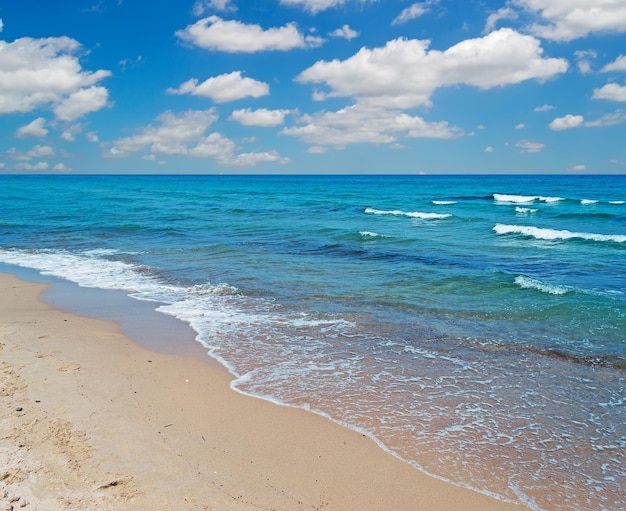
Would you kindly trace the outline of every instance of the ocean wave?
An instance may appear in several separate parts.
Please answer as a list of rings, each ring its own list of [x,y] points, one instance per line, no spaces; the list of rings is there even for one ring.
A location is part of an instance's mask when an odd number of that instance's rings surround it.
[[[620,200],[617,200],[613,201],[609,201],[609,204],[616,205],[621,205],[625,204],[625,201]]]
[[[524,276],[520,275],[515,278],[515,283],[523,289],[534,289],[548,294],[557,295],[563,295],[571,291],[572,289],[568,287],[564,286],[554,285],[545,283],[539,280]]]
[[[525,226],[514,225],[496,224],[493,229],[498,235],[517,234],[543,240],[565,240],[578,239],[590,241],[605,242],[622,243],[626,243],[626,235],[620,235],[616,234],[610,235],[590,233],[573,232],[566,230],[558,230]]]
[[[368,207],[364,210],[366,214],[382,215],[403,216],[420,219],[427,220],[445,219],[454,216],[451,214],[427,213],[421,212],[406,212],[399,210],[380,210]]]
[[[385,235],[374,232],[368,231],[361,231],[360,230],[359,235],[364,238],[379,238],[377,237],[385,238],[389,238],[390,236]]]
[[[515,209],[516,212],[522,214],[530,214],[535,213],[539,210],[531,208],[521,207],[517,206]]]
[[[493,198],[496,202],[509,203],[519,204],[520,203],[529,203],[537,201],[548,203],[555,203],[566,199],[559,197],[552,197],[536,195],[530,196],[524,195],[520,195],[502,194],[494,193]]]
[[[580,201],[582,205],[591,205],[596,204],[600,201],[597,200],[589,199],[583,199]]]
[[[457,204],[457,202],[456,201],[442,200],[433,200],[432,203],[436,205],[450,205]]]

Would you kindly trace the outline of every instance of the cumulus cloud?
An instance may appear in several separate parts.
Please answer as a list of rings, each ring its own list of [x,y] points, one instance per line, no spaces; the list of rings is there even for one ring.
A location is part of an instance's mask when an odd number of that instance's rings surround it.
[[[95,132],[91,131],[89,132],[87,132],[85,136],[89,142],[95,143],[99,142],[99,138],[97,134]]]
[[[313,14],[316,14],[322,11],[345,4],[347,0],[280,0],[280,4],[295,7],[300,7]]]
[[[616,60],[610,63],[603,67],[602,72],[621,71],[626,71],[626,55],[620,55]]]
[[[76,136],[82,132],[83,128],[82,124],[78,123],[73,125],[68,128],[61,134],[61,138],[69,142],[75,142]]]
[[[233,101],[248,97],[258,98],[269,94],[269,87],[266,83],[242,76],[240,71],[234,71],[234,72],[209,78],[200,84],[197,79],[193,78],[182,84],[176,89],[167,89],[167,93],[181,95],[188,94],[196,96],[201,96],[210,98],[214,101],[220,103]]]
[[[388,42],[385,46],[373,49],[363,48],[347,60],[319,61],[298,75],[295,79],[302,83],[323,83],[331,90],[326,93],[317,92],[317,97],[354,97],[360,102],[370,105],[403,108],[430,105],[431,94],[439,87],[466,84],[485,89],[517,83],[531,79],[544,80],[565,72],[569,64],[563,59],[543,58],[539,41],[531,36],[521,34],[511,29],[503,28],[481,38],[466,40],[444,51],[428,50],[430,41],[399,38]]]
[[[437,122],[431,123],[418,116],[411,116],[400,111],[373,107],[366,107],[358,104],[332,112],[323,112],[311,115],[303,115],[299,121],[300,126],[284,128],[281,133],[299,138],[305,142],[317,146],[333,146],[340,147],[356,143],[368,143],[391,144],[396,142],[400,138],[434,138],[447,139],[462,136],[463,132],[458,128],[449,126],[447,122]]]
[[[591,72],[591,61],[597,58],[597,52],[594,50],[579,50],[575,52],[575,56],[577,60],[577,64],[578,68],[581,73],[586,74]]]
[[[489,146],[484,149],[484,152],[489,153],[493,153],[495,151],[493,147],[491,146]]]
[[[621,124],[626,123],[626,111],[619,109],[616,112],[607,114],[594,121],[589,121],[585,123],[585,126],[590,127],[604,127],[617,125]]]
[[[531,25],[528,29],[534,34],[543,38],[559,41],[569,41],[586,36],[592,33],[621,33],[626,31],[626,3],[620,0],[512,0],[511,4],[530,12],[539,17],[540,21]]]
[[[602,99],[621,102],[626,102],[626,86],[621,86],[615,83],[609,83],[604,86],[598,89],[594,89],[592,97],[595,99]]]
[[[252,110],[248,108],[233,111],[229,119],[236,121],[245,126],[274,127],[281,125],[284,123],[285,116],[292,112],[284,109],[274,110],[262,109]]]
[[[233,4],[231,0],[196,0],[193,6],[192,11],[195,16],[201,16],[210,11],[214,11],[227,12],[236,11],[237,7]]]
[[[63,163],[59,163],[55,165],[54,164],[53,170],[60,173],[66,173],[71,172],[72,169],[70,167]]]
[[[182,30],[177,31],[176,35],[181,39],[204,49],[234,53],[251,53],[270,50],[281,51],[318,46],[324,41],[320,38],[312,36],[303,36],[293,22],[281,27],[264,30],[261,26],[254,24],[247,24],[237,21],[227,21],[217,16],[212,16],[202,19]]]
[[[554,119],[549,125],[550,128],[555,131],[581,127],[604,127],[617,125],[626,123],[626,112],[620,109],[612,113],[608,113],[597,119],[592,121],[585,121],[582,115],[567,115],[563,117]]]
[[[44,157],[54,155],[54,150],[51,146],[43,145],[37,145],[27,151],[26,155],[31,159]]]
[[[545,112],[553,110],[557,107],[548,104],[544,104],[544,105],[537,107],[536,106],[533,110],[533,112]]]
[[[190,156],[205,158],[209,157],[214,159],[223,165],[232,166],[248,167],[264,162],[270,162],[286,163],[290,162],[287,158],[283,158],[275,151],[253,153],[255,152],[235,154],[236,146],[234,142],[218,133],[212,133],[201,141],[188,152]]]
[[[555,118],[549,125],[550,129],[557,131],[559,131],[579,127],[583,124],[584,120],[583,116],[579,115],[573,115],[569,114],[563,117]]]
[[[505,19],[517,19],[519,14],[516,10],[510,7],[503,7],[497,11],[492,13],[488,16],[484,31],[486,33],[491,32],[496,26],[499,21]]]
[[[403,23],[419,17],[428,12],[429,10],[429,2],[422,3],[415,3],[401,11],[401,13],[392,21],[392,25],[402,24]]]
[[[139,129],[133,136],[119,139],[113,142],[109,147],[105,147],[105,156],[114,157],[124,157],[133,152],[137,152],[146,149],[153,153],[170,155],[177,154],[187,154],[190,146],[201,140],[210,126],[216,121],[218,117],[213,108],[202,111],[190,110],[177,115],[169,110],[156,117],[156,123]]]
[[[281,157],[276,151],[237,153],[236,143],[216,132],[212,133],[207,133],[210,127],[218,118],[213,108],[202,111],[191,110],[178,114],[167,111],[157,117],[155,123],[138,129],[133,136],[118,139],[111,143],[102,145],[103,156],[113,158],[121,158],[137,152],[147,152],[144,157],[152,155],[181,155],[202,158],[213,158],[220,164],[228,166],[252,166],[262,162],[270,162],[287,163],[289,159]]]
[[[11,43],[0,41],[0,114],[5,113],[29,112],[39,108],[49,107],[56,108],[65,104],[69,111],[75,95],[87,90],[86,95],[93,93],[92,88],[99,82],[110,75],[110,71],[100,70],[93,72],[82,70],[78,57],[81,52],[81,46],[76,40],[66,37],[40,39],[26,38],[18,39]],[[102,87],[97,87],[102,92],[107,91]],[[61,112],[65,111],[62,106]]]
[[[45,128],[46,121],[43,117],[39,117],[28,124],[19,128],[18,129],[15,134],[17,138],[40,137],[45,137],[48,133],[48,129]]]
[[[528,140],[524,139],[524,140],[519,141],[514,145],[519,148],[520,148],[523,153],[538,153],[542,151],[545,146],[545,144],[538,142]]]
[[[39,158],[54,155],[54,149],[50,146],[37,144],[29,150],[25,152],[17,150],[16,148],[11,148],[6,152],[9,157],[13,160],[26,162],[36,158]]]
[[[16,164],[15,168],[19,170],[23,170],[39,172],[47,170],[49,168],[49,164],[44,161],[35,164],[25,163]]]
[[[344,38],[350,40],[357,37],[359,34],[358,32],[352,29],[346,23],[342,27],[332,31],[329,35],[333,37]]]
[[[92,86],[92,87],[80,89],[72,93],[54,108],[54,112],[57,118],[61,120],[71,122],[83,116],[88,113],[98,111],[106,105],[108,100],[108,92],[106,88],[99,86]]]

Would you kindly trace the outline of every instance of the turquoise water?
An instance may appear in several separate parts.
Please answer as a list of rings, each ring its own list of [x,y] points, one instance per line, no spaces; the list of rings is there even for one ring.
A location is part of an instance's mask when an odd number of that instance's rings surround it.
[[[237,377],[233,386],[239,391],[314,410],[373,436],[384,448],[431,474],[540,509],[625,509],[626,503],[626,176],[201,176],[0,176],[0,262],[31,268],[90,287],[120,290],[192,325],[199,341]]]

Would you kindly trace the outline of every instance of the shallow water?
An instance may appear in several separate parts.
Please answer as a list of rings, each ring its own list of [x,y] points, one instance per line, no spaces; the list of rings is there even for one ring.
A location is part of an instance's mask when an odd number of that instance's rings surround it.
[[[0,176],[0,261],[32,268],[89,287],[120,290],[190,324],[211,353],[233,371],[237,390],[317,411],[374,436],[385,448],[432,474],[541,509],[618,509],[626,506],[626,388],[626,177],[501,176],[173,177]]]

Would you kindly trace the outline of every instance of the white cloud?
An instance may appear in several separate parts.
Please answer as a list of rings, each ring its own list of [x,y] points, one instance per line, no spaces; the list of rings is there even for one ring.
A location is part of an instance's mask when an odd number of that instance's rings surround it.
[[[598,89],[594,89],[592,97],[595,99],[602,99],[621,102],[626,102],[626,86],[621,86],[615,83],[609,83],[604,86]]]
[[[274,110],[262,109],[252,110],[248,108],[233,111],[229,119],[236,121],[245,126],[274,127],[281,125],[284,123],[285,116],[292,112],[291,111],[282,109],[278,110]]]
[[[156,123],[138,129],[133,136],[119,139],[109,144],[102,144],[103,153],[104,157],[117,158],[126,157],[135,152],[149,152],[141,157],[149,157],[149,155],[181,155],[202,158],[214,158],[220,165],[235,166],[252,166],[262,162],[288,163],[289,159],[281,157],[276,151],[261,152],[237,153],[237,147],[233,141],[216,132],[207,134],[208,129],[218,118],[213,108],[202,111],[189,110],[178,115],[168,110],[156,118]]]
[[[71,172],[72,169],[65,164],[63,163],[59,163],[55,165],[54,164],[53,170],[57,172],[64,173]]]
[[[573,115],[569,114],[563,117],[555,118],[549,125],[550,129],[557,131],[559,131],[579,127],[583,124],[584,120],[583,116],[579,115]]]
[[[114,157],[124,157],[133,152],[142,151],[147,148],[151,152],[157,154],[187,154],[189,147],[200,140],[208,129],[218,118],[213,108],[203,111],[189,110],[178,115],[168,110],[156,118],[157,125],[151,125],[138,129],[135,135],[115,140],[110,147],[105,146],[105,156]]]
[[[569,67],[565,59],[543,58],[539,41],[531,36],[523,35],[510,29],[503,28],[482,38],[466,40],[443,52],[435,50],[428,51],[429,40],[410,40],[402,38],[389,41],[384,47],[372,49],[363,48],[347,60],[319,61],[298,75],[295,79],[302,83],[325,83],[330,90],[325,97],[353,97],[360,102],[370,105],[406,108],[430,104],[430,96],[439,87],[463,84],[471,85],[484,89],[516,83],[531,79],[543,80],[564,72]],[[324,97],[318,90],[318,98]]]
[[[314,154],[322,154],[328,152],[328,148],[327,147],[319,146],[312,146],[307,149],[307,153]]]
[[[507,19],[517,19],[519,13],[510,7],[503,7],[488,16],[484,31],[486,34],[492,31],[500,20]]]
[[[543,106],[535,107],[533,110],[533,112],[545,112],[550,111],[556,109],[556,107],[552,105],[544,104]]]
[[[136,67],[143,59],[144,58],[140,55],[133,59],[128,58],[120,60],[119,62],[120,68],[121,66],[122,71],[126,71],[127,69],[131,69]]]
[[[37,144],[29,150],[25,152],[20,151],[15,148],[11,148],[6,152],[9,157],[14,160],[26,162],[32,160],[33,158],[37,158],[54,155],[54,149],[50,146]]]
[[[83,116],[88,113],[98,111],[106,105],[108,98],[108,92],[106,88],[99,86],[92,86],[92,87],[80,89],[72,93],[54,108],[54,112],[58,119],[70,122],[75,120]]]
[[[493,153],[495,151],[493,147],[491,146],[489,146],[484,149],[484,152],[489,153]]]
[[[545,144],[538,142],[527,140],[521,140],[516,143],[515,146],[521,149],[525,153],[538,153],[542,151],[545,146]]]
[[[187,94],[198,96],[208,97],[219,103],[233,101],[247,97],[251,97],[258,98],[269,94],[269,87],[266,83],[242,76],[240,71],[235,71],[231,73],[212,77],[199,84],[197,79],[193,78],[184,83],[177,89],[168,88],[167,93],[182,95]]]
[[[57,107],[78,91],[91,87],[111,74],[109,71],[101,70],[93,72],[83,70],[78,59],[81,49],[80,43],[67,37],[41,39],[21,38],[9,43],[0,40],[0,114],[5,113],[27,112],[44,107]]]
[[[231,12],[237,10],[237,7],[233,4],[231,0],[196,0],[193,6],[192,11],[195,16],[201,16],[210,11]]]
[[[3,28],[3,21],[0,17],[0,32],[2,32]]]
[[[589,121],[585,123],[585,126],[590,127],[604,127],[617,125],[621,124],[626,123],[626,111],[619,109],[616,112],[607,114],[598,119],[594,121]]]
[[[447,122],[440,122],[430,123],[417,116],[411,116],[397,110],[365,107],[359,104],[341,109],[336,112],[323,112],[312,115],[304,115],[299,121],[300,126],[284,128],[280,133],[296,137],[307,143],[318,146],[337,146],[342,147],[349,144],[364,143],[393,144],[400,138],[434,138],[447,139],[462,136],[462,130],[449,126]]]
[[[608,32],[621,33],[626,31],[626,3],[622,0],[512,0],[512,4],[520,7],[538,16],[542,21],[532,24],[529,28],[532,33],[540,37],[560,41],[569,41],[586,36],[591,33],[603,33]]]
[[[586,166],[584,165],[573,165],[571,168],[571,170],[579,172],[585,171],[586,170]]]
[[[69,142],[75,142],[77,135],[82,132],[83,127],[81,123],[78,123],[73,125],[68,128],[61,134],[61,138]]]
[[[289,162],[288,158],[283,158],[275,151],[255,153],[245,153],[235,154],[236,147],[233,141],[216,132],[205,138],[189,151],[189,156],[204,158],[209,157],[215,159],[218,163],[228,166],[243,166],[247,167],[254,166],[258,163],[267,162],[276,162],[284,164]]]
[[[35,164],[25,163],[21,163],[16,165],[15,168],[19,170],[23,170],[36,171],[38,172],[47,170],[49,168],[49,164],[46,162],[39,162]]]
[[[620,55],[616,60],[606,65],[602,70],[602,72],[619,71],[626,71],[626,55]]]
[[[311,36],[303,36],[298,30],[294,23],[289,23],[282,27],[264,30],[261,26],[254,24],[245,24],[238,21],[226,21],[217,16],[212,16],[202,19],[182,30],[177,31],[176,35],[180,38],[204,49],[236,53],[250,53],[273,50],[281,51],[318,46],[324,41],[320,38]]]
[[[301,7],[312,14],[316,14],[322,11],[345,4],[346,0],[280,0],[280,4],[295,7]]]
[[[16,132],[16,138],[39,137],[45,137],[49,131],[45,127],[46,120],[42,117],[39,117],[28,124],[19,128]]]
[[[516,131],[517,130],[523,129],[527,126],[523,123],[520,123],[515,126]]]
[[[54,150],[51,146],[41,145],[37,145],[27,151],[26,155],[30,158],[39,158],[54,155]]]
[[[401,13],[392,21],[392,25],[395,25],[403,23],[419,17],[428,12],[429,11],[428,2],[422,3],[415,3],[401,11]]]
[[[578,50],[574,53],[577,60],[577,64],[578,68],[581,73],[586,74],[591,72],[591,61],[597,58],[597,52],[594,50]]]
[[[95,132],[91,131],[92,132],[87,132],[85,136],[89,142],[95,143],[99,142],[99,138]]]
[[[344,38],[350,40],[357,37],[359,34],[358,32],[352,29],[346,23],[342,27],[335,30],[328,35],[333,37]]]

